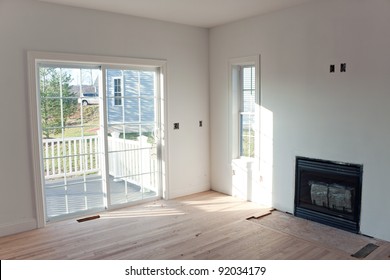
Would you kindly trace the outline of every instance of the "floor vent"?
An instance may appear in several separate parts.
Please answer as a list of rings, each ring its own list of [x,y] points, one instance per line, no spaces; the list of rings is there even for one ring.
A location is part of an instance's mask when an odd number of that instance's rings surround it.
[[[351,256],[360,259],[362,259],[366,257],[370,254],[376,249],[380,246],[370,243],[368,244]]]
[[[96,219],[100,218],[100,215],[95,215],[97,216],[92,216],[79,219],[76,221],[80,223],[81,222],[83,222]]]

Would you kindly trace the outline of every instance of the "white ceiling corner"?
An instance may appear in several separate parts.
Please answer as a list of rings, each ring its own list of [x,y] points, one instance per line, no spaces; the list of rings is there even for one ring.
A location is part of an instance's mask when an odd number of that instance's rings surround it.
[[[108,0],[39,0],[39,1],[65,5],[111,12],[171,22],[207,28],[209,28],[228,23],[258,15],[267,13],[287,8],[307,2],[316,0]]]

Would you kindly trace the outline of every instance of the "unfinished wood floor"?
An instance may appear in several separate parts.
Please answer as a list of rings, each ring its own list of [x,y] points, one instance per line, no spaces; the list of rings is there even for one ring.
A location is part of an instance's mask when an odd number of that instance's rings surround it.
[[[241,201],[229,196],[210,191],[168,201],[158,201],[110,212],[100,213],[100,218],[79,223],[75,219],[50,224],[45,228],[0,238],[0,259],[137,259],[268,259],[272,260],[279,259],[293,260],[298,259],[354,259],[347,250],[318,241],[314,238],[301,237],[268,224],[255,223],[246,219],[252,216],[259,216],[268,212],[268,209],[262,208],[255,204]],[[370,254],[366,259],[390,259],[390,246],[388,242],[375,240],[381,246]],[[266,218],[272,219],[273,213]],[[294,219],[290,219],[289,223],[294,223]]]

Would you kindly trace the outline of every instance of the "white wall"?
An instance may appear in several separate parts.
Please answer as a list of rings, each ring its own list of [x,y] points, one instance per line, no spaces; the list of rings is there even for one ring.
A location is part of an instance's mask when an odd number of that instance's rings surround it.
[[[35,228],[35,205],[32,181],[27,74],[27,51],[31,50],[144,58],[168,59],[169,190],[171,198],[208,189],[210,178],[208,161],[211,154],[211,184],[215,190],[231,194],[232,178],[228,147],[228,59],[257,54],[261,54],[262,106],[273,118],[273,178],[265,178],[265,182],[272,182],[273,206],[286,211],[293,212],[295,156],[304,156],[364,164],[362,219],[361,229],[363,233],[390,240],[390,223],[386,214],[390,212],[388,177],[390,166],[390,128],[389,124],[390,84],[390,2],[386,0],[329,0],[319,1],[211,29],[209,34],[208,30],[132,17],[55,5],[29,0],[0,0],[0,132],[0,235]],[[329,64],[347,62],[347,73],[328,74]],[[180,130],[172,130],[173,122],[180,122]],[[198,128],[198,120],[203,120],[204,128]],[[211,132],[211,142],[209,147],[209,128]],[[209,126],[209,105],[211,126]],[[210,101],[208,94],[210,84]]]
[[[389,183],[390,155],[390,0],[324,0],[214,28],[210,32],[210,96],[211,140],[211,182],[213,189],[231,194],[232,180],[227,138],[228,134],[228,59],[261,54],[262,106],[273,114],[273,179],[272,192],[274,207],[284,211],[293,212],[294,196],[295,156],[302,156],[355,163],[364,165],[361,221],[361,233],[390,240],[390,221],[388,215],[390,211],[390,187]],[[347,63],[347,73],[339,73],[339,63]],[[329,74],[329,64],[336,64],[337,73]]]
[[[208,62],[208,30],[204,29],[90,10],[60,6],[29,0],[0,0],[0,122],[1,126],[0,151],[0,235],[34,228],[36,222],[30,142],[27,72],[27,54],[28,50],[111,56],[118,56],[138,58],[166,59],[168,64],[168,114],[169,176],[169,198],[180,196],[209,189],[209,157]],[[173,122],[180,122],[181,130],[173,131]],[[204,128],[198,128],[198,120],[203,120]]]

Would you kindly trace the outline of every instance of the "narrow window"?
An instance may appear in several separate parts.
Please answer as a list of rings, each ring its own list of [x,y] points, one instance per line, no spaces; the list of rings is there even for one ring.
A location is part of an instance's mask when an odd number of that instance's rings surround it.
[[[122,79],[120,78],[115,78],[113,79],[114,83],[114,89],[113,87],[114,93],[114,105],[119,106],[123,105],[122,104]]]
[[[242,66],[241,69],[241,84],[240,99],[241,103],[240,114],[240,119],[239,121],[240,125],[239,129],[240,147],[240,156],[245,157],[254,158],[255,134],[255,108],[256,100],[255,77],[255,66]]]
[[[259,74],[260,56],[243,57],[230,60],[230,75],[229,80],[230,90],[229,105],[230,109],[229,120],[230,124],[229,126],[230,132],[229,143],[229,147],[231,154],[230,160],[239,159],[247,159],[252,160],[259,157],[259,143],[260,107]]]

